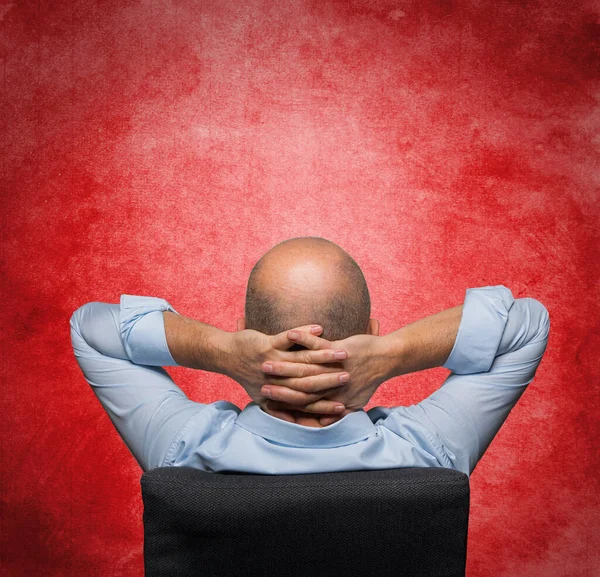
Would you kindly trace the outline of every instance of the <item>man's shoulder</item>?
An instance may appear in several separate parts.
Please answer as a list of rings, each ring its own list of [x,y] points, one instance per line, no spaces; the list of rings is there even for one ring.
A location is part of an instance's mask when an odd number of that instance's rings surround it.
[[[205,433],[210,432],[211,435],[219,432],[228,424],[233,424],[242,412],[240,408],[231,402],[223,400],[205,404],[197,402],[198,410],[193,416],[193,420],[189,421],[187,428],[201,428]]]

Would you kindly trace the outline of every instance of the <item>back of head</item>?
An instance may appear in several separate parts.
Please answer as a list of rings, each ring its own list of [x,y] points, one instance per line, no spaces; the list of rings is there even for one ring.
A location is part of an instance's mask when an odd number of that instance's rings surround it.
[[[272,335],[303,325],[318,324],[324,328],[321,337],[332,341],[344,339],[352,335],[366,333],[371,311],[369,291],[362,271],[352,257],[336,244],[321,237],[298,237],[283,241],[271,248],[256,264],[249,275],[245,306],[246,328]]]

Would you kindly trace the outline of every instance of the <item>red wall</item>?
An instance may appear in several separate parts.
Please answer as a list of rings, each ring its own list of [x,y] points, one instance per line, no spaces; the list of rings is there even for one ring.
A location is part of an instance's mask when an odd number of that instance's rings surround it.
[[[100,2],[4,2],[0,8],[3,44],[1,124],[4,304],[3,308],[2,571],[7,575],[141,576],[143,535],[140,470],[82,376],[70,348],[69,317],[76,308],[88,301],[118,302],[121,293],[163,296],[180,312],[233,332],[241,314],[248,271],[273,244],[292,236],[319,235],[342,245],[364,269],[383,334],[421,317],[461,303],[468,287],[503,284],[517,297],[534,296],[549,309],[552,326],[548,349],[534,380],[473,473],[468,558],[468,576],[592,576],[599,565],[598,520],[599,299],[598,120],[598,12],[590,2],[433,2],[388,0]],[[168,370],[190,397],[204,403],[225,398],[243,407],[250,401],[238,385],[222,376],[176,368]],[[440,368],[386,382],[367,406],[415,403],[437,388],[449,372]]]

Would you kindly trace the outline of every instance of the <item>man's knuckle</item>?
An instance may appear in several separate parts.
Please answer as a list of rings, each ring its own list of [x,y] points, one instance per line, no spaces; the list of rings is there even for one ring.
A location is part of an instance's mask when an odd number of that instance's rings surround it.
[[[314,372],[312,366],[307,364],[308,365],[303,365],[302,374],[303,377],[307,377],[315,375],[314,374]]]

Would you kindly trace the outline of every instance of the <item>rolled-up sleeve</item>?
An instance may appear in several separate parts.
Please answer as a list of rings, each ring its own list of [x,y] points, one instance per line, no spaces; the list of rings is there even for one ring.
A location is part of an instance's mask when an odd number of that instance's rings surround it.
[[[153,297],[122,295],[119,304],[90,302],[77,309],[70,319],[71,339],[75,357],[86,379],[120,435],[144,471],[161,466],[178,433],[191,417],[206,409],[207,405],[191,401],[174,382],[162,366],[176,366],[167,346],[162,311],[168,310],[177,313],[166,300]]]
[[[508,319],[509,312],[514,302],[514,298],[510,289],[501,285],[495,286],[467,289],[463,305],[463,313],[453,348],[443,367],[448,369],[457,374],[470,374],[489,371],[497,353]]]
[[[549,313],[542,303],[532,298],[514,299],[511,291],[502,285],[467,290],[463,306],[462,316],[455,344],[444,366],[452,371],[440,388],[420,403],[407,407],[397,407],[396,413],[417,423],[424,430],[442,463],[470,475],[516,403],[534,377],[547,346],[550,326]]]

